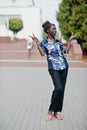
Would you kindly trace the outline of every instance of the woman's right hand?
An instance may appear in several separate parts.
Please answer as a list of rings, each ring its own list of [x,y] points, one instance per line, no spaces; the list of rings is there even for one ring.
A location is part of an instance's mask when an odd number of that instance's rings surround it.
[[[40,42],[38,38],[34,36],[36,35],[32,34],[33,35],[28,37],[31,37],[34,42],[38,45]]]
[[[32,34],[33,35],[28,37],[31,37],[34,42],[36,43],[38,48],[41,55],[42,56],[46,55],[45,54],[44,50],[39,46],[40,42],[38,38],[34,36],[36,35]]]

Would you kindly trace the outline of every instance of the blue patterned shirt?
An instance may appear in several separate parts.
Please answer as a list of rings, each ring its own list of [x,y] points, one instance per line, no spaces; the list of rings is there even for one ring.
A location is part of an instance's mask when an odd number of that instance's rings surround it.
[[[63,47],[62,43],[60,42],[56,39],[54,39],[54,44],[48,43],[48,41],[46,37],[40,44],[40,45],[44,50],[47,56],[48,65],[48,69],[61,70],[62,70],[68,67],[68,65],[67,61],[65,57],[66,51]]]

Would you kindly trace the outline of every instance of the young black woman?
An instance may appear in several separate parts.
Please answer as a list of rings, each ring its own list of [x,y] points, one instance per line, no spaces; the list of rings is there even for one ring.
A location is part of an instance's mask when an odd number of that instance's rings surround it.
[[[47,33],[47,37],[45,38],[40,42],[37,37],[34,36],[34,33],[31,37],[37,45],[39,51],[42,57],[43,56],[46,54],[47,58],[48,66],[49,75],[50,74],[54,85],[54,89],[52,93],[50,106],[49,107],[46,119],[50,121],[50,119],[51,121],[53,116],[57,119],[62,120],[62,118],[59,113],[60,112],[62,111],[64,96],[64,94],[66,82],[68,72],[68,68],[69,66],[67,61],[65,57],[65,54],[67,54],[69,50],[71,42],[71,41],[74,37],[74,35],[71,36],[67,42],[67,47],[65,48],[64,49],[63,45],[60,40],[56,39],[55,37],[57,30],[56,32],[56,28],[55,24],[51,23],[48,21],[47,21],[42,24],[42,25],[44,32]]]

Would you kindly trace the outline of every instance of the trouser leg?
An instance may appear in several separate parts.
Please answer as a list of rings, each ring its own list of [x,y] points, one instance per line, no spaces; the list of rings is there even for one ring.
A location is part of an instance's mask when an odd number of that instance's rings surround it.
[[[49,109],[50,110],[56,112],[61,112],[62,110],[63,103],[64,93],[66,81],[68,69],[64,69],[66,70],[59,71],[53,70],[49,70],[49,72],[51,76],[54,86],[54,88],[51,99],[51,103]]]
[[[64,93],[66,83],[68,71],[68,68],[67,68],[63,70],[62,70],[60,74],[61,79],[62,83],[63,91],[61,97],[61,101],[63,106]]]

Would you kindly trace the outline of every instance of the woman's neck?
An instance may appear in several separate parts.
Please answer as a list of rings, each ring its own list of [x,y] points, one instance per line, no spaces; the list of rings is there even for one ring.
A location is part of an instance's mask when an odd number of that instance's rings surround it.
[[[49,35],[47,38],[48,38],[48,43],[49,41],[52,45],[54,42],[54,37],[53,37]]]

